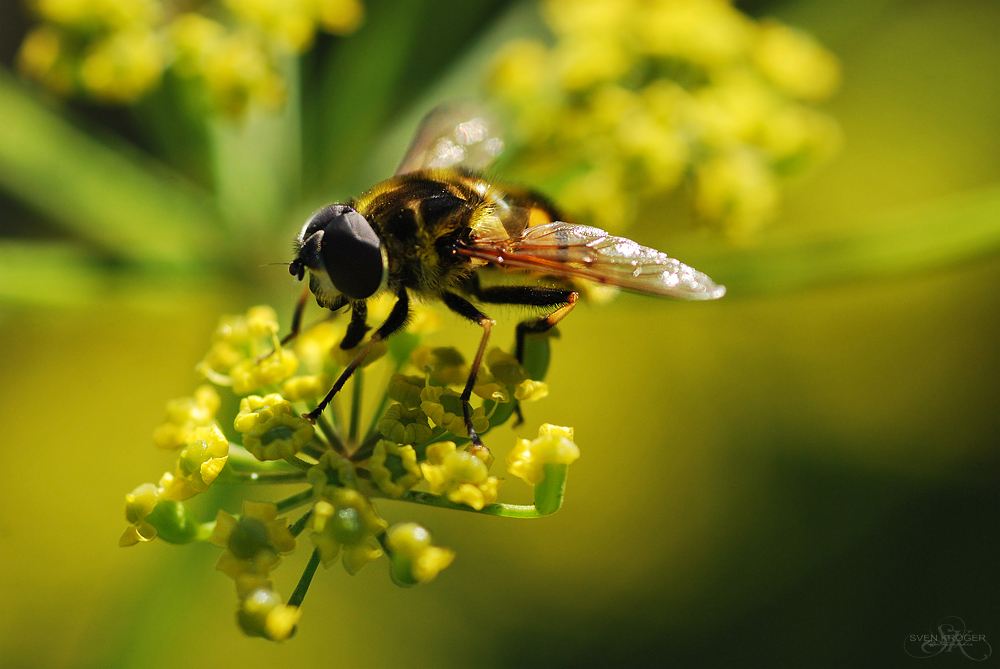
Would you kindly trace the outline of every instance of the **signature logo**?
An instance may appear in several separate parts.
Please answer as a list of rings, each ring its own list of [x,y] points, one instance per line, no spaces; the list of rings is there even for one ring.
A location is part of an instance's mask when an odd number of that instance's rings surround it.
[[[945,653],[959,652],[967,658],[974,661],[982,661],[991,656],[992,648],[983,635],[966,628],[964,621],[956,616],[949,616],[940,620],[935,631],[928,630],[920,634],[910,634],[904,640],[904,651],[912,657],[921,659],[933,657]]]

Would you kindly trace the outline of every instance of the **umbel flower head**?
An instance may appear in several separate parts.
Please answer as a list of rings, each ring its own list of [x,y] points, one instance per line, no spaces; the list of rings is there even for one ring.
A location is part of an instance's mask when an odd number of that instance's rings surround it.
[[[419,347],[419,336],[399,337],[370,358],[351,378],[357,392],[340,393],[315,425],[302,416],[313,408],[346,363],[340,344],[346,324],[328,320],[302,332],[292,348],[280,345],[276,315],[270,307],[254,307],[243,315],[222,317],[208,352],[196,367],[206,381],[191,396],[169,401],[164,423],[153,431],[154,445],[177,452],[177,463],[155,483],[143,483],[126,496],[126,528],[119,542],[123,547],[158,539],[174,543],[209,542],[223,549],[215,566],[235,583],[238,624],[246,634],[280,642],[292,636],[302,617],[302,600],[317,569],[341,564],[350,575],[384,557],[392,581],[404,588],[431,581],[455,560],[455,552],[433,544],[428,529],[407,521],[390,526],[375,506],[417,504],[512,517],[539,517],[557,510],[562,501],[566,465],[578,456],[571,429],[546,426],[536,441],[518,440],[508,471],[535,486],[535,506],[519,506],[497,503],[500,478],[489,473],[493,458],[486,449],[470,450],[457,389],[464,385],[471,370],[457,349]],[[527,369],[513,356],[496,348],[488,353],[474,389],[473,425],[483,435],[516,414],[519,404],[543,397],[547,391],[539,370]],[[274,582],[280,566],[297,551],[303,531],[313,552],[291,596],[284,600]],[[370,369],[372,377],[389,379],[380,399],[366,413],[361,390]],[[185,501],[212,488],[213,517],[201,518],[185,506]],[[256,494],[255,485],[298,484],[299,491],[273,502]],[[528,336],[526,360],[548,360],[548,336]],[[418,320],[425,328],[439,320],[418,306]]]

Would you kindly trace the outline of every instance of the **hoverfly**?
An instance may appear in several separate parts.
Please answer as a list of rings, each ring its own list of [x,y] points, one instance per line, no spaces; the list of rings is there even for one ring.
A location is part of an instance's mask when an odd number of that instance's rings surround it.
[[[395,175],[345,204],[332,204],[316,212],[304,225],[295,242],[295,258],[288,271],[301,281],[308,270],[309,282],[296,307],[290,339],[297,335],[309,291],[320,306],[336,311],[349,305],[352,315],[340,348],[348,350],[357,346],[367,333],[367,301],[386,290],[397,297],[393,309],[316,408],[305,417],[314,421],[358,367],[372,344],[403,329],[409,317],[411,296],[441,300],[450,310],[484,328],[461,399],[467,431],[474,446],[484,448],[471,422],[470,396],[494,321],[473,303],[532,306],[551,310],[547,315],[522,321],[516,328],[515,356],[521,361],[525,335],[548,331],[572,310],[579,296],[572,282],[581,279],[644,294],[693,300],[722,298],[726,290],[706,275],[658,251],[593,227],[565,222],[553,204],[536,191],[493,183],[481,174],[503,147],[484,116],[466,105],[442,106],[432,111],[423,120]],[[557,286],[519,285],[482,286],[479,270],[491,268],[523,270],[553,279]]]

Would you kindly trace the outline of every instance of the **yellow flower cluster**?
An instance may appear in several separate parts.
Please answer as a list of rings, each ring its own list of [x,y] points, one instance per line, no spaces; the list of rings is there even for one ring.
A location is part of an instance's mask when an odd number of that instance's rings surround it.
[[[366,362],[379,361],[372,370],[356,369],[349,424],[336,406],[345,399],[338,395],[329,414],[316,417],[315,425],[302,414],[342,371],[349,357],[339,346],[346,330],[343,323],[324,322],[300,332],[293,349],[280,346],[276,316],[270,307],[253,307],[241,316],[223,316],[212,337],[211,349],[196,368],[214,385],[199,386],[192,396],[168,402],[165,422],[153,434],[158,447],[178,450],[178,464],[156,484],[144,483],[126,496],[126,529],[119,542],[124,547],[156,538],[176,544],[207,540],[224,549],[215,566],[234,580],[238,600],[237,619],[245,634],[279,641],[289,638],[300,620],[302,596],[319,563],[328,566],[339,560],[351,575],[382,555],[388,555],[392,580],[403,588],[432,580],[456,558],[453,551],[433,545],[428,530],[412,522],[391,526],[377,513],[373,500],[379,497],[453,508],[455,504],[493,514],[509,512],[497,499],[500,479],[489,472],[493,457],[483,445],[459,447],[451,440],[467,435],[458,387],[466,385],[470,369],[456,349],[418,347],[418,340],[402,337]],[[511,418],[519,401],[544,396],[547,391],[513,356],[495,348],[488,352],[474,387],[473,427],[481,433]],[[182,502],[208,488],[225,470],[224,483],[241,483],[219,492],[219,498],[253,483],[299,484],[305,488],[276,504],[244,501],[239,517],[218,509],[214,522],[202,520]],[[539,439],[519,445],[510,471],[536,485],[540,479],[524,473],[571,461],[572,431],[545,426]],[[298,587],[285,604],[273,587],[272,574],[284,556],[295,550],[301,532],[307,532],[315,549]],[[366,435],[359,430],[364,375],[390,377],[375,414],[362,421],[370,426]],[[536,486],[536,516],[553,512],[560,504],[564,477],[543,496]],[[234,409],[240,403],[231,425],[243,444],[229,443],[218,423],[218,413]],[[279,514],[301,507],[308,507],[293,524]],[[432,327],[438,320],[424,313],[422,328]],[[525,517],[525,507],[517,506],[508,513]]]
[[[514,141],[525,150],[526,169],[548,173],[561,169],[561,176],[550,176],[556,198],[579,216],[609,230],[621,229],[636,213],[638,206],[662,197],[688,180],[693,186],[695,212],[733,236],[748,235],[773,216],[778,205],[782,180],[832,155],[839,143],[839,130],[833,120],[810,105],[831,96],[840,81],[836,58],[806,34],[774,21],[757,22],[739,12],[726,0],[545,0],[545,15],[555,37],[552,47],[531,39],[509,42],[495,61],[489,88],[513,116]]]
[[[229,442],[214,421],[214,416],[219,404],[219,398],[211,387],[201,386],[192,397],[168,402],[168,421],[154,432],[154,442],[161,447],[181,449],[174,470],[165,472],[156,485],[150,483],[142,484],[126,497],[126,519],[129,524],[119,541],[121,547],[152,540],[157,537],[157,530],[146,520],[160,502],[180,502],[207,490],[210,484],[219,476],[229,457]]]
[[[178,0],[35,0],[34,7],[42,23],[27,35],[17,56],[20,69],[60,95],[80,93],[107,103],[132,103],[157,87],[167,70],[201,86],[215,109],[236,117],[250,105],[274,107],[283,103],[286,88],[280,72],[285,55],[301,53],[310,47],[317,31],[340,35],[354,32],[364,19],[360,0],[217,0],[196,5]]]
[[[281,347],[276,335],[278,328],[277,317],[272,307],[258,306],[250,309],[245,316],[226,316],[221,319],[212,339],[212,345],[205,357],[195,368],[207,378],[218,385],[231,385],[236,395],[245,395],[289,379],[297,370],[299,361],[293,352]]]
[[[487,463],[475,454],[467,450],[459,450],[453,442],[438,442],[427,447],[426,451],[427,459],[419,466],[433,493],[443,495],[452,502],[469,506],[480,511],[484,506],[495,502],[500,481],[497,477],[489,476]]]

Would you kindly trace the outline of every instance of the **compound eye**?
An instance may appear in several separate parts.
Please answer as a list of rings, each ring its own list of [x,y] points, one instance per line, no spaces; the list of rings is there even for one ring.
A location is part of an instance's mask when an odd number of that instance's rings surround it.
[[[346,205],[333,204],[316,213],[312,220],[323,232],[319,250],[327,273],[336,289],[350,299],[365,299],[375,294],[383,284],[387,270],[387,263],[380,240],[367,220],[354,209]]]

